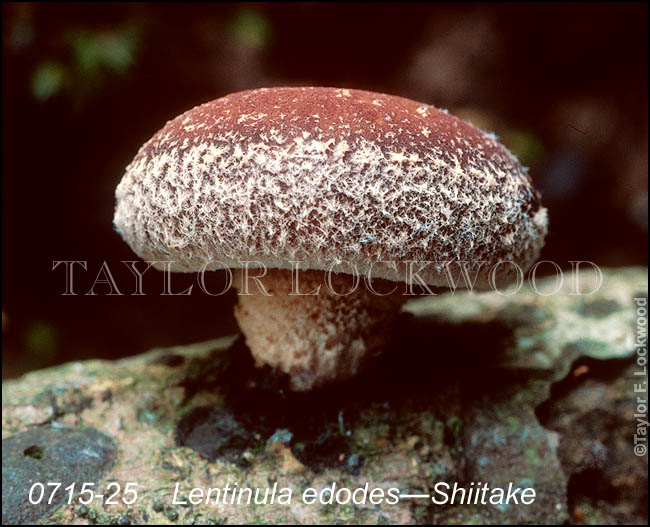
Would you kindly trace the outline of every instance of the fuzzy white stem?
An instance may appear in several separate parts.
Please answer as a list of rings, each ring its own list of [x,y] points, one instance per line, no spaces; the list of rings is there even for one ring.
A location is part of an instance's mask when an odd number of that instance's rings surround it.
[[[369,290],[362,279],[354,289],[355,281],[351,275],[327,273],[320,271],[301,271],[298,276],[298,288],[290,270],[271,269],[261,280],[270,297],[262,293],[256,284],[249,280],[248,295],[240,294],[247,289],[242,287],[243,273],[239,272],[235,284],[240,293],[235,313],[239,326],[258,365],[267,364],[289,375],[291,389],[299,391],[309,390],[329,382],[344,380],[356,374],[365,358],[380,353],[391,335],[394,320],[405,298],[398,293],[379,295]],[[318,294],[306,294],[318,289]]]

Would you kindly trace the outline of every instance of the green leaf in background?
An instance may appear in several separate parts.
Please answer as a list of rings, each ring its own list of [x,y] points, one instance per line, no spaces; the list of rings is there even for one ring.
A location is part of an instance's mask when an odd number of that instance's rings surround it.
[[[135,61],[135,57],[139,43],[139,33],[134,26],[124,26],[108,31],[96,31],[84,29],[76,30],[69,35],[76,65],[83,75],[95,76],[103,69],[110,70],[119,74],[124,74]]]
[[[536,166],[542,158],[544,152],[544,148],[540,140],[530,133],[522,130],[510,129],[504,133],[503,142],[517,157],[524,166],[531,167]]]
[[[44,101],[56,95],[61,91],[66,79],[66,71],[64,66],[57,62],[48,61],[42,63],[37,66],[33,74],[31,82],[31,90],[34,97],[40,101]]]
[[[235,15],[230,24],[230,30],[238,41],[251,47],[260,49],[265,47],[270,39],[271,27],[269,22],[265,15],[257,11],[250,9],[241,9]]]
[[[48,357],[53,355],[56,349],[58,340],[58,333],[53,325],[46,322],[37,321],[30,324],[25,335],[25,345],[27,349],[34,354],[44,357]]]

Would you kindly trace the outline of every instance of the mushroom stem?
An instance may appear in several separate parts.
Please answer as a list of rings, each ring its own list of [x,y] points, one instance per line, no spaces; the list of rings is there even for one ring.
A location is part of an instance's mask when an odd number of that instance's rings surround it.
[[[376,355],[382,351],[391,335],[395,318],[405,299],[395,284],[383,281],[373,281],[371,290],[364,281],[347,274],[335,274],[312,270],[296,273],[290,270],[270,269],[260,280],[268,294],[263,293],[250,275],[248,287],[244,287],[245,273],[240,271],[235,283],[239,293],[239,301],[235,309],[235,317],[258,366],[267,364],[289,375],[291,389],[298,391],[308,390],[331,381],[339,381],[352,377],[359,370],[364,358]]]

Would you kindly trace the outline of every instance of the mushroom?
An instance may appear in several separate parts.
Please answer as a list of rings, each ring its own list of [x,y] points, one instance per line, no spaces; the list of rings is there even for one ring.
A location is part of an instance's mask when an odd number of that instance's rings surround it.
[[[228,267],[239,270],[235,286],[241,289],[234,315],[258,365],[267,364],[289,375],[292,390],[306,390],[355,375],[365,359],[383,349],[401,305],[408,298],[396,283],[419,279],[424,285],[448,286],[444,262],[482,262],[485,270],[505,260],[526,269],[537,259],[547,231],[547,214],[523,166],[492,136],[440,109],[399,97],[365,91],[316,87],[259,89],[232,94],[196,107],[170,121],[140,149],[117,188],[114,225],[135,253],[147,261],[172,261],[171,271],[190,272]],[[513,276],[512,266],[496,265],[497,275],[506,281]],[[485,288],[490,277],[482,269],[475,286]],[[261,285],[242,281],[259,275]]]

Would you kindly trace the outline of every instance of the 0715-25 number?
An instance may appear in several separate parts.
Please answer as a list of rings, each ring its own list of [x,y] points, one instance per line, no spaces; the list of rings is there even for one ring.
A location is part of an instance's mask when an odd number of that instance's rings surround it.
[[[121,502],[127,505],[131,505],[135,503],[137,499],[137,492],[135,489],[139,484],[131,482],[125,484],[123,492],[121,485],[116,482],[112,482],[107,485],[107,490],[110,494],[105,498],[105,494],[97,494],[94,488],[95,483],[84,482],[78,492],[78,502],[84,505],[88,505],[96,499],[104,499],[104,505],[116,505]],[[46,486],[49,490],[49,497],[46,502],[51,505],[56,494],[60,491],[62,484],[58,482],[48,482],[44,484],[40,482],[36,482],[30,487],[29,496],[29,502],[34,505],[40,504],[46,497]],[[75,491],[76,483],[72,483],[61,491],[68,494],[67,503],[72,504]]]

